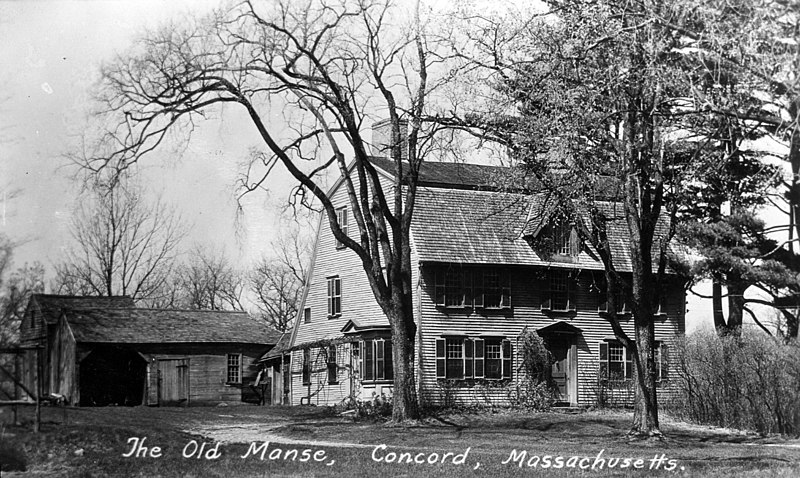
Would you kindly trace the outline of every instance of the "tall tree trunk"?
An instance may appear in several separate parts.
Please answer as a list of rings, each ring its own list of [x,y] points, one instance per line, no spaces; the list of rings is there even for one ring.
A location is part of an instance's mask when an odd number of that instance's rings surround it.
[[[633,353],[636,378],[636,383],[634,401],[634,414],[631,434],[640,437],[661,437],[658,413],[658,408],[655,375],[655,365],[652,345],[654,341],[654,329],[652,320],[635,317],[636,349]]]
[[[416,392],[416,385],[414,367],[414,345],[415,335],[412,329],[415,328],[413,321],[413,316],[403,316],[404,312],[400,310],[390,321],[392,325],[392,356],[394,364],[394,379],[393,402],[392,421],[399,422],[406,420],[415,420],[419,418],[419,410]],[[410,322],[411,327],[407,326]]]
[[[726,329],[727,333],[737,336],[741,335],[741,330],[745,303],[744,298],[744,293],[747,288],[747,284],[744,284],[734,281],[728,285],[728,305],[729,307],[727,325]]]

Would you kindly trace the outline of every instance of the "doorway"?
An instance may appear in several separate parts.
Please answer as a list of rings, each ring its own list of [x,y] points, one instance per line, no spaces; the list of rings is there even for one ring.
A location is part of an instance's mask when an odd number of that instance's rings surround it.
[[[158,402],[159,406],[188,406],[189,402],[189,359],[162,359],[158,361]]]
[[[553,361],[550,371],[550,378],[552,381],[557,405],[577,405],[577,349],[575,336],[571,335],[559,335],[549,335],[545,339],[546,346],[553,356]]]

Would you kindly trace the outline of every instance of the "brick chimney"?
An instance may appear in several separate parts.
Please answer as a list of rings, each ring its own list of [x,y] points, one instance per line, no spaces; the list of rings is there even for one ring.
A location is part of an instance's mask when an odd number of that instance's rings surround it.
[[[372,124],[372,153],[374,156],[387,157],[391,157],[391,149],[398,139],[393,137],[392,132],[392,124],[390,119],[385,119]],[[400,136],[399,140],[401,143],[402,158],[407,160],[408,154],[408,121],[402,118],[399,122]]]

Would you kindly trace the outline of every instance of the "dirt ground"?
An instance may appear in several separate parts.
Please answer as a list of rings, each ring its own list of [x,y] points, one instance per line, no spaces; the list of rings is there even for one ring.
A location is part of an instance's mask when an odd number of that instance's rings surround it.
[[[666,438],[659,442],[629,442],[626,433],[631,418],[628,412],[532,413],[505,410],[476,413],[452,413],[429,417],[418,423],[397,427],[374,421],[355,421],[352,417],[335,414],[323,407],[263,407],[239,405],[225,407],[185,408],[110,407],[98,408],[44,408],[42,434],[31,434],[31,409],[21,411],[22,427],[10,424],[10,409],[1,410],[2,444],[10,445],[27,459],[27,471],[7,476],[308,476],[426,476],[435,470],[406,465],[388,464],[375,459],[387,456],[388,450],[414,455],[470,452],[480,467],[470,470],[437,464],[436,473],[445,476],[531,476],[531,459],[509,465],[508,456],[568,456],[594,456],[647,457],[665,455],[679,464],[668,475],[729,477],[734,476],[800,476],[800,440],[774,436],[764,436],[732,430],[684,423],[664,418],[661,425]],[[271,452],[278,448],[321,449],[345,465],[328,468],[306,463],[274,463],[265,473],[263,463],[240,460],[251,444],[268,442]],[[193,440],[219,444],[223,448],[237,451],[224,460],[206,463],[181,459],[181,447]],[[146,437],[150,444],[164,444],[165,460],[132,460],[123,457],[132,437]],[[652,476],[644,470],[605,471],[597,476]],[[582,470],[557,470],[556,477],[583,474]]]

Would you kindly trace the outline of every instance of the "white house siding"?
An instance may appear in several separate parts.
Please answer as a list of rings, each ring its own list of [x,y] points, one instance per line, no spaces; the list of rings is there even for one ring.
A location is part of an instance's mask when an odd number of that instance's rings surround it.
[[[578,403],[584,405],[594,404],[598,385],[599,344],[613,333],[609,324],[597,311],[598,300],[596,294],[589,292],[590,271],[584,271],[580,277],[577,292],[577,311],[573,313],[548,313],[540,311],[541,290],[532,268],[511,267],[512,306],[510,310],[487,311],[479,309],[456,309],[436,307],[434,300],[434,265],[423,267],[422,282],[420,286],[423,336],[421,347],[421,378],[423,399],[441,404],[446,399],[458,403],[488,402],[495,403],[507,403],[509,390],[515,388],[515,383],[509,383],[504,387],[499,387],[501,381],[479,380],[469,383],[440,380],[436,378],[435,349],[436,339],[455,332],[474,337],[490,334],[509,338],[514,346],[513,356],[515,373],[520,360],[517,339],[526,326],[533,331],[561,321],[567,322],[582,330],[577,346]],[[682,291],[676,284],[665,305],[666,317],[656,322],[656,340],[670,342],[684,330],[684,307]],[[633,334],[632,319],[622,322],[623,330]],[[617,396],[617,403],[625,398]],[[516,372],[514,382],[519,378]]]
[[[359,257],[350,249],[336,247],[336,241],[331,231],[327,216],[323,215],[317,235],[317,245],[305,302],[299,314],[296,332],[292,347],[297,348],[327,340],[343,340],[342,329],[351,319],[362,325],[388,323],[374,296]],[[350,380],[342,380],[336,385],[327,386],[327,371],[320,371],[317,378],[312,378],[313,388],[302,384],[302,371],[303,355],[302,350],[293,350],[292,355],[291,404],[307,403],[310,390],[313,395],[310,403],[338,404],[350,395]],[[327,311],[327,278],[337,275],[341,281],[341,315],[329,318]],[[358,229],[345,187],[339,187],[330,195],[336,209],[346,205],[348,212],[348,235],[358,241]],[[351,348],[340,346],[343,352],[337,360],[349,368]],[[302,309],[311,307],[311,319],[308,324],[303,321]],[[391,183],[384,179],[382,185],[386,194],[391,194]],[[316,346],[312,351],[312,357],[320,354]],[[358,191],[358,180],[354,178],[355,187]]]

